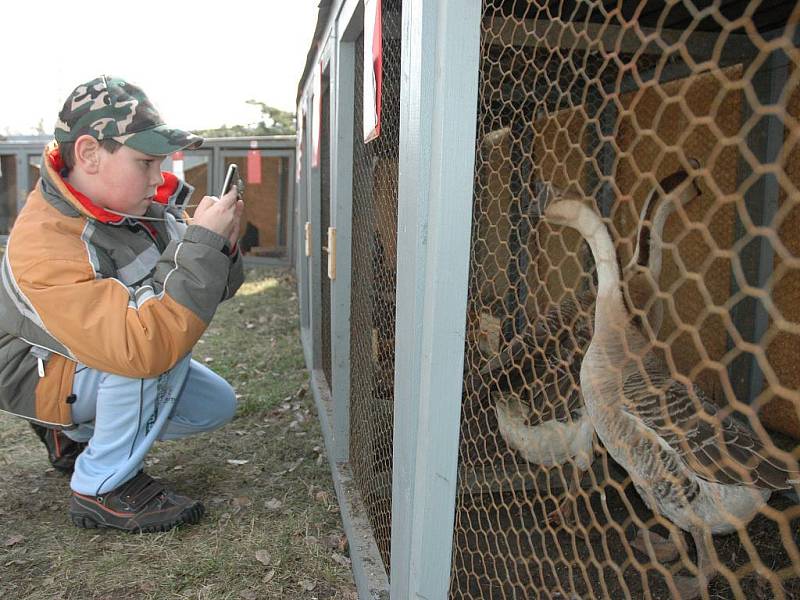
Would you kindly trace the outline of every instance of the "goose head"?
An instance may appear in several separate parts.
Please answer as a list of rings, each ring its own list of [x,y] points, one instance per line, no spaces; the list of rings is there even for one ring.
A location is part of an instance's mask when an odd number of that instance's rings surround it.
[[[655,185],[642,206],[636,232],[636,244],[631,258],[622,271],[627,282],[626,291],[630,304],[645,317],[652,330],[652,336],[657,336],[663,321],[663,305],[657,298],[658,286],[662,265],[662,241],[665,224],[669,216],[680,207],[684,207],[702,194],[695,179],[686,169],[679,169],[662,179]],[[691,157],[688,162],[690,168],[693,172],[700,168],[700,163]]]
[[[661,266],[661,250],[660,245],[666,220],[679,206],[684,207],[701,194],[696,178],[684,169],[679,169],[660,180],[650,193],[642,207],[637,228],[636,245],[631,259],[624,269],[626,271],[637,267],[649,269],[655,279],[659,277]],[[687,163],[694,172],[700,168],[700,162],[690,157]]]
[[[526,402],[515,392],[495,392],[493,396],[497,410],[501,411],[509,418],[524,421],[530,417],[530,405]]]

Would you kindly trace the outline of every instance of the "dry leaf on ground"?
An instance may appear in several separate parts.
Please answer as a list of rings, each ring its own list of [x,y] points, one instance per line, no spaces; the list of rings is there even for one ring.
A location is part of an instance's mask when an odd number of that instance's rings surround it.
[[[9,538],[2,544],[6,547],[10,547],[21,543],[25,540],[24,536],[20,535],[14,535]]]

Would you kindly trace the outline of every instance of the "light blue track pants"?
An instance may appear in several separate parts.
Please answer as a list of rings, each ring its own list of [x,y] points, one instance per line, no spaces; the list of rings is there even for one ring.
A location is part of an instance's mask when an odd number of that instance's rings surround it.
[[[77,493],[94,496],[111,491],[134,476],[143,466],[145,456],[156,440],[178,439],[195,433],[213,430],[229,422],[235,413],[236,403],[234,390],[225,380],[187,355],[168,372],[152,379],[134,379],[95,370],[78,364],[72,392],[78,397],[72,407],[73,421],[79,427],[64,433],[73,440],[89,444],[76,461],[70,487]]]

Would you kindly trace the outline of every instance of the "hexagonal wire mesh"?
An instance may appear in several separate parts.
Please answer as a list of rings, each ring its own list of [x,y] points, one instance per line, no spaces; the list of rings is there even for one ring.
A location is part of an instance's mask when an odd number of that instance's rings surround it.
[[[321,93],[320,163],[321,221],[319,238],[321,262],[321,317],[320,321],[321,329],[321,354],[323,370],[329,389],[332,385],[331,372],[331,282],[328,276],[329,241],[328,236],[330,220],[330,70],[325,70],[322,76]]]
[[[711,597],[800,597],[800,517],[796,484],[800,434],[800,144],[800,57],[795,30],[798,14],[793,2],[569,2],[485,0],[462,422],[451,590],[453,598],[588,597],[665,598],[702,592]]]
[[[352,227],[351,362],[350,427],[350,454],[354,477],[366,507],[375,538],[388,572],[391,541],[392,454],[397,219],[397,179],[399,131],[401,1],[384,0],[382,9],[383,69],[381,131],[378,138],[365,145],[362,132],[363,64],[363,36],[356,40]]]

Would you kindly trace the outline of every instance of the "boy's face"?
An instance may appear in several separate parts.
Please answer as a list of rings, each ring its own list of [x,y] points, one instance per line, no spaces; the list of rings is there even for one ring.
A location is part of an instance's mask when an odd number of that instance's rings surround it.
[[[99,206],[120,212],[143,216],[152,201],[157,187],[162,184],[161,165],[164,157],[147,155],[123,145],[112,154],[101,147],[99,149],[99,160],[95,190],[92,199]]]

